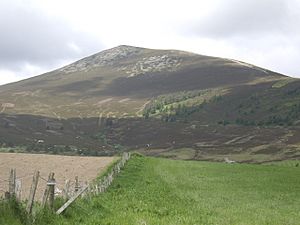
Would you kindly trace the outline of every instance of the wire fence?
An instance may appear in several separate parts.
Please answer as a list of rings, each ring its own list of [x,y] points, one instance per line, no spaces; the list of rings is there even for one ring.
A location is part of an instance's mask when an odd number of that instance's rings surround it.
[[[59,214],[63,212],[73,201],[80,196],[89,196],[98,194],[106,191],[114,179],[124,166],[126,162],[130,159],[131,153],[124,153],[118,162],[114,164],[106,174],[105,176],[88,183],[87,181],[81,180],[76,176],[75,179],[71,179],[57,182],[54,177],[54,173],[49,173],[48,179],[38,171],[20,176],[16,176],[16,169],[11,169],[9,175],[9,179],[0,179],[0,196],[4,194],[5,198],[15,196],[19,201],[27,200],[27,210],[29,214],[31,212],[34,201],[40,201],[44,207],[47,203],[52,209],[53,207],[54,197],[61,196],[68,201],[56,212]]]
[[[28,173],[28,174],[20,176],[16,176],[15,179],[15,191],[19,193],[18,194],[17,197],[21,200],[25,200],[27,199],[29,194],[34,173]],[[49,181],[49,178],[44,177],[46,176],[39,175],[39,178],[37,190],[37,194],[36,201],[41,201],[42,199],[42,194],[44,190],[47,186],[47,182]],[[4,197],[5,192],[9,192],[9,186],[10,180],[8,179],[4,179],[0,178],[0,197]],[[55,186],[55,196],[62,196],[66,185],[66,181],[62,182],[60,182],[56,181]],[[70,195],[75,192],[75,176],[72,181],[70,178],[69,185]],[[87,181],[84,180],[80,180],[77,185],[80,187],[84,186]]]

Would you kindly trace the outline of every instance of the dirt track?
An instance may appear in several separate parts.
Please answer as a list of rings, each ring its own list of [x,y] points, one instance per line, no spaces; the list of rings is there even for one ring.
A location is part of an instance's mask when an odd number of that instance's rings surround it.
[[[60,192],[64,188],[65,180],[69,179],[70,181],[74,181],[75,176],[78,176],[80,183],[88,182],[92,180],[108,165],[115,159],[112,157],[87,157],[67,156],[32,154],[10,153],[0,153],[0,197],[8,190],[8,184],[7,180],[9,176],[9,172],[10,168],[16,168],[17,180],[20,180],[22,187],[22,194],[21,192],[22,200],[28,198],[30,188],[32,180],[32,176],[35,170],[39,170],[42,178],[47,179],[49,172],[54,172],[58,190],[56,191]],[[37,191],[36,200],[41,200],[43,192],[46,186],[46,181],[40,178]]]

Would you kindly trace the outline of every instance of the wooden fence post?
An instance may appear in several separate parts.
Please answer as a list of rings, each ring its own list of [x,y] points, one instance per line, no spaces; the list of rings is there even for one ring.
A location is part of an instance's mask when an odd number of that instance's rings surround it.
[[[47,203],[47,201],[49,197],[50,189],[49,191],[50,187],[48,184],[48,182],[51,182],[54,178],[54,174],[55,173],[51,172],[48,177],[47,185],[45,190],[44,193],[42,201],[42,207],[45,207]]]
[[[95,187],[95,195],[98,195],[99,193],[99,187],[96,183],[94,187]]]
[[[65,182],[64,194],[63,194],[65,199],[69,199],[70,197],[70,193],[69,195],[70,189],[70,181],[68,178]]]
[[[75,192],[78,192],[80,188],[78,177],[77,175],[75,178]]]
[[[54,209],[54,204],[55,190],[55,186],[56,182],[54,178],[54,172],[52,178],[53,179],[48,180],[47,185],[49,188],[49,205],[50,209]]]
[[[12,169],[10,170],[9,183],[9,198],[11,198],[15,197],[16,185],[16,169]]]
[[[36,191],[38,183],[39,175],[39,171],[36,171],[33,177],[33,179],[30,191],[28,202],[26,207],[26,211],[30,214],[32,211],[33,204]]]
[[[19,180],[16,180],[16,190],[15,188],[16,199],[20,200],[21,202],[22,187],[22,182],[19,178]]]
[[[118,173],[120,173],[120,162],[118,165]]]
[[[93,193],[93,189],[92,185],[88,185],[88,183],[86,180],[85,185],[86,186],[88,187],[86,192],[84,193],[87,197],[91,198]],[[84,196],[83,194],[82,197]]]
[[[107,189],[112,183],[115,177],[118,173],[120,173],[121,168],[123,168],[125,164],[130,158],[130,153],[126,152],[122,154],[122,156],[118,163],[113,167],[111,171],[107,173],[107,175],[101,178],[101,180],[96,183],[89,185],[87,183],[81,188],[78,180],[78,176],[75,177],[75,194],[58,210],[57,210],[56,214],[60,214],[81,195],[82,195],[87,191],[86,195],[89,197],[106,191]],[[66,181],[65,194],[68,193],[68,187],[69,181]]]
[[[103,185],[101,181],[99,184],[99,192],[102,193],[103,191]]]

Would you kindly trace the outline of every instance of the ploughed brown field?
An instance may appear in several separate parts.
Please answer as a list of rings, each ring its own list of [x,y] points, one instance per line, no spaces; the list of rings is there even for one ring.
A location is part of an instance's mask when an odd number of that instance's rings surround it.
[[[56,194],[60,195],[65,186],[65,182],[68,178],[71,183],[71,191],[74,186],[75,175],[77,176],[81,185],[91,181],[115,159],[114,157],[90,157],[68,156],[49,155],[39,154],[6,153],[0,153],[0,196],[4,196],[4,191],[8,191],[8,181],[10,169],[15,167],[16,171],[17,183],[21,183],[21,197],[23,200],[28,198],[34,172],[37,170],[40,171],[40,176],[35,201],[41,201],[43,193],[46,187],[46,181],[50,172],[55,172],[56,188]]]

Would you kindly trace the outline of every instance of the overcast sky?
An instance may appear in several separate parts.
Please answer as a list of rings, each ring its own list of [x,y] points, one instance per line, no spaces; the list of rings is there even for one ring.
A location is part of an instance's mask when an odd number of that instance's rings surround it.
[[[0,84],[12,82],[49,71],[81,58],[108,48],[123,44],[151,48],[176,49],[190,51],[201,54],[230,58],[244,61],[295,77],[300,77],[300,0],[186,0],[182,1],[172,0],[58,0],[0,0]]]

